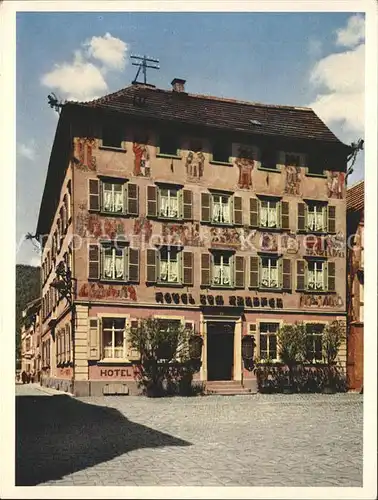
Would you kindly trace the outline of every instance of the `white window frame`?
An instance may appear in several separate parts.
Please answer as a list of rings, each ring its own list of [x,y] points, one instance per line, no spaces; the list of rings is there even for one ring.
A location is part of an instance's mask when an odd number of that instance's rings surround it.
[[[233,273],[234,269],[233,264],[234,263],[232,255],[226,255],[219,251],[216,255],[214,253],[211,257],[211,267],[212,265],[211,274],[211,286],[221,287],[228,288],[232,287],[233,283],[232,282]],[[228,266],[229,270],[229,284],[223,284],[224,278],[224,273],[223,268]],[[220,268],[220,283],[217,283],[214,281],[215,277],[215,270],[216,266]],[[215,256],[219,254],[221,262],[219,266],[215,265]],[[229,261],[229,264],[224,264],[224,258],[227,257]]]
[[[158,279],[158,283],[177,284],[182,284],[182,269],[181,271],[182,263],[182,252],[177,247],[173,246],[166,246],[161,248],[159,252],[160,253],[159,258],[159,264],[158,268],[159,274]],[[170,266],[171,262],[175,262],[177,265],[177,281],[170,281],[170,275],[172,271]],[[167,273],[168,275],[167,280],[162,280],[161,277],[162,273],[161,272],[161,263],[163,262],[167,264]],[[163,249],[166,249],[167,255],[167,260],[162,260],[162,253]],[[176,254],[176,260],[171,260],[171,256],[172,248]]]
[[[158,217],[166,219],[177,219],[181,218],[181,212],[182,214],[181,205],[182,200],[180,195],[182,191],[182,189],[171,187],[162,187],[158,186]],[[162,203],[163,199],[167,199],[167,207],[171,206],[170,205],[170,201],[171,197],[175,198],[177,202],[177,215],[165,215],[161,213],[162,209]],[[163,190],[168,192],[167,196],[161,194]],[[174,197],[172,193],[176,193]]]
[[[99,363],[104,362],[108,363],[108,362],[112,363],[129,362],[127,355],[129,348],[129,342],[127,336],[127,331],[130,324],[130,314],[125,315],[119,314],[107,313],[103,313],[97,316],[99,322],[100,334],[100,349],[101,355]],[[105,357],[104,335],[103,320],[106,319],[124,319],[125,323],[123,342],[123,354],[125,357],[116,358],[110,357]]]
[[[101,183],[101,211],[108,214],[123,214],[126,212],[125,201],[125,184],[121,182],[111,182],[104,180]],[[115,191],[114,187],[116,186],[122,187],[121,188],[122,210],[118,211],[114,209],[115,203]],[[105,208],[105,192],[111,192],[111,193],[113,210],[109,210]],[[110,191],[104,188],[107,183],[113,187]]]
[[[321,232],[327,232],[327,206],[322,204],[323,205],[311,203],[307,204],[306,219],[306,231]],[[309,228],[309,217],[310,211],[314,213],[314,218],[316,222],[317,218],[317,214],[321,211],[322,221],[322,227],[313,229]],[[314,209],[315,210],[310,210],[310,209]]]
[[[277,336],[278,331],[281,327],[283,322],[272,319],[265,319],[258,322],[258,326],[259,348],[259,352],[258,356],[261,362],[266,362],[270,361],[277,362],[279,361],[279,348]],[[261,336],[267,336],[267,352],[269,353],[270,336],[276,336],[276,358],[261,358]],[[277,324],[277,329],[275,333],[271,332],[267,332],[261,333],[261,324]]]
[[[232,204],[232,195],[221,193],[211,193],[211,223],[217,224],[232,225],[233,221]],[[220,220],[215,220],[214,215],[214,207],[219,203],[220,214],[223,213],[224,207],[227,207],[229,216],[229,221],[225,222]],[[223,198],[227,198],[227,203],[223,203]],[[219,198],[219,202],[215,202],[215,198]]]
[[[311,325],[313,324],[318,325],[323,325],[323,329],[322,334],[315,334],[315,336],[320,337],[321,337],[321,341],[322,339],[324,330],[328,322],[322,321],[306,321],[305,320],[304,325],[306,329],[306,338],[309,334],[307,332],[307,325]],[[323,342],[322,344],[322,348],[321,355],[322,353],[322,358],[321,360],[317,360],[314,358],[308,362],[313,363],[322,363],[324,362],[323,355]],[[314,336],[314,334],[310,334],[313,336]],[[315,354],[315,350],[313,350],[314,352]],[[314,343],[313,346],[314,348]]]
[[[100,246],[101,257],[100,276],[100,280],[119,281],[123,282],[127,281],[126,273],[127,265],[127,247],[116,248],[115,246],[105,245]],[[111,249],[112,253],[112,277],[105,276],[105,257],[106,251]],[[117,256],[116,255],[117,250],[122,252],[122,257],[123,275],[120,279],[116,277],[116,264],[115,266]]]
[[[266,257],[262,256],[261,258],[260,256],[260,271],[261,269],[260,276],[261,274],[259,286],[262,288],[267,289],[280,289],[280,275],[279,277],[280,270],[279,261],[279,257]],[[268,279],[269,283],[268,285],[264,285],[262,281],[262,269],[264,268],[263,263],[264,260],[268,260]],[[270,283],[273,281],[271,274],[271,269],[276,269],[277,271],[277,284],[278,285],[274,286]],[[275,261],[276,265],[272,267],[272,261]]]
[[[277,229],[281,227],[280,216],[280,201],[276,200],[267,200],[263,199],[265,200],[259,200],[259,209],[260,207],[259,214],[259,227],[262,227],[268,229],[272,228]],[[275,206],[276,218],[276,225],[273,226],[269,225],[270,209],[274,207],[269,206],[272,204],[276,205]],[[263,202],[267,204],[267,224],[263,225],[261,218],[262,206]]]
[[[325,261],[315,260],[311,260],[307,262],[306,271],[307,274],[306,279],[306,289],[309,291],[324,291],[326,290],[325,277],[325,266],[326,262]],[[315,281],[315,288],[310,288],[309,285],[309,273],[310,271],[309,266],[313,264],[314,265]],[[318,265],[321,265],[322,269],[321,270],[321,280],[318,280],[318,276],[320,272],[318,269]],[[321,288],[317,288],[316,285],[318,282],[321,283]]]

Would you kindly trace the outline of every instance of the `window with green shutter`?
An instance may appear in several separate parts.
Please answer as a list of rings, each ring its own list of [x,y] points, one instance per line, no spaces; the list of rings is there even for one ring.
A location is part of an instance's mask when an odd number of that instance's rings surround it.
[[[250,198],[250,226],[253,227],[258,227],[259,225],[259,200],[256,198]]]
[[[210,253],[202,253],[201,256],[201,285],[206,287],[210,286],[211,282],[211,257]]]
[[[211,272],[212,282],[212,286],[219,287],[232,287],[234,279],[233,275],[234,269],[234,263],[233,258],[230,254],[225,252],[217,251],[212,256],[212,267]],[[239,266],[239,270],[237,275],[239,282],[245,279],[241,277],[241,271]],[[238,266],[242,265],[241,261],[238,259]]]
[[[258,288],[259,286],[259,257],[255,256],[251,256],[250,259],[250,270],[249,268],[250,275],[249,284],[250,288]]]
[[[328,215],[328,228],[327,228],[329,233],[336,233],[336,207],[334,206],[329,205],[328,208],[327,217]]]

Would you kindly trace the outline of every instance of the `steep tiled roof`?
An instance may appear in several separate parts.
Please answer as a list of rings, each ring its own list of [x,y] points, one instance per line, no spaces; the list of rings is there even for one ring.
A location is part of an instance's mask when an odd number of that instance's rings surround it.
[[[359,212],[364,212],[364,182],[363,180],[354,184],[347,189],[347,210]]]
[[[217,128],[271,136],[284,136],[290,138],[316,140],[341,144],[341,142],[310,108],[289,106],[271,105],[216,97],[163,90],[148,85],[134,84],[119,91],[89,102],[73,103],[68,104],[100,109],[106,109],[146,118],[157,118],[169,121],[177,121],[188,124],[209,126]],[[145,99],[145,103],[141,104],[137,102],[139,98]]]

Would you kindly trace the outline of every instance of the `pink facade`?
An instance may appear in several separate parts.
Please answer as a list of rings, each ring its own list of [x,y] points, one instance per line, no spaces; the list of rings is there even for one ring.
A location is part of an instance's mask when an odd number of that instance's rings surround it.
[[[99,113],[89,121],[84,112],[70,116],[72,153],[68,155],[60,188],[60,197],[50,224],[39,222],[49,233],[43,252],[44,273],[42,299],[44,310],[42,337],[44,344],[49,340],[49,363],[44,362],[45,383],[81,394],[100,394],[109,381],[124,381],[129,392],[136,392],[134,373],[136,362],[124,337],[122,348],[108,339],[107,324],[117,319],[127,325],[136,320],[152,316],[181,321],[203,336],[202,366],[196,378],[203,381],[225,379],[237,380],[247,387],[255,388],[254,372],[245,368],[241,354],[242,335],[255,336],[255,358],[279,357],[270,328],[297,321],[323,325],[334,319],[346,319],[346,215],[344,162],[335,162],[335,171],[329,170],[331,162],[316,165],[316,173],[308,167],[313,165],[307,142],[280,139],[272,143],[271,162],[267,167],[260,136],[237,138],[231,132],[228,137],[229,154],[223,162],[215,159],[214,130],[187,130],[183,127],[175,132],[176,150],[163,152],[163,138],[167,124],[130,120],[127,113],[119,123],[120,140],[117,146],[104,144],[103,133],[107,120]],[[54,266],[63,259],[70,268],[75,282],[75,322],[65,299],[59,300],[50,286],[54,276]],[[60,233],[58,249],[53,246],[55,232]],[[345,366],[344,348],[340,353],[340,362]],[[225,370],[219,369],[224,355]]]

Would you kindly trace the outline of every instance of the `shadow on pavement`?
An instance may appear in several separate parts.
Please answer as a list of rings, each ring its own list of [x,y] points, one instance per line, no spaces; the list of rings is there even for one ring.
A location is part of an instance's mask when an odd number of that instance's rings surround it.
[[[16,486],[36,485],[46,481],[55,480],[72,473],[101,463],[138,448],[149,448],[169,446],[189,446],[191,443],[160,432],[130,421],[116,409],[84,403],[69,396],[57,395],[59,396],[16,396]]]

